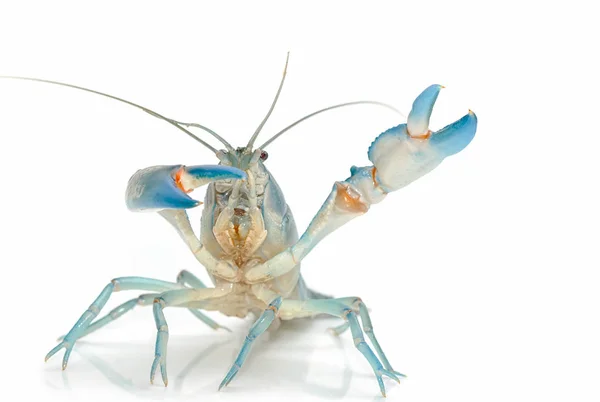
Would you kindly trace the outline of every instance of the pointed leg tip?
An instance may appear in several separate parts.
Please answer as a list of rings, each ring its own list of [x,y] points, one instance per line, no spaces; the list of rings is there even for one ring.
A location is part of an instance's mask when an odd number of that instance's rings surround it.
[[[398,383],[400,383],[400,379],[398,375],[399,373],[396,372],[392,370],[381,370],[381,374],[383,374],[387,376],[392,379]]]
[[[52,357],[61,349],[61,345],[59,344],[46,354],[45,359],[45,361],[47,361]]]

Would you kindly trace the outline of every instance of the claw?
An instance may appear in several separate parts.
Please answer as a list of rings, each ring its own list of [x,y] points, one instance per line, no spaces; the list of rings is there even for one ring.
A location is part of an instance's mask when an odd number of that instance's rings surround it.
[[[440,89],[445,87],[439,85],[432,85],[426,89],[417,97],[413,103],[411,111],[407,119],[407,129],[410,136],[414,138],[425,137],[430,133],[428,128],[429,126],[429,122],[433,107],[438,96]]]
[[[453,155],[459,152],[467,146],[473,138],[476,132],[477,120],[476,115],[470,109],[468,114],[457,121],[434,133],[434,134],[429,141],[432,146],[440,151],[447,156]]]
[[[400,383],[400,380],[396,373],[396,372],[389,371],[385,369],[380,369],[380,374],[386,375],[394,380],[398,383]]]
[[[368,155],[375,168],[372,179],[386,192],[395,191],[409,184],[437,167],[446,157],[457,153],[466,147],[474,137],[477,126],[477,117],[472,111],[457,121],[436,132],[431,132],[428,128],[429,120],[433,106],[442,87],[438,85],[432,85],[423,91],[417,98],[409,115],[407,124],[402,124],[388,130],[376,138],[370,147]]]
[[[164,209],[186,209],[198,206],[200,202],[193,199],[186,194],[192,190],[213,181],[232,179],[246,179],[246,174],[239,169],[227,166],[215,165],[193,166],[187,167],[183,165],[168,165],[166,166],[155,166],[137,171],[130,179],[126,191],[126,202],[128,209],[133,211],[152,210],[156,211]]]
[[[73,345],[64,341],[61,341],[58,345],[53,348],[45,357],[45,361],[47,361],[55,354],[60,350],[64,348],[65,352],[63,356],[62,369],[63,370],[65,370],[67,366],[70,355],[73,348]]]
[[[161,356],[155,356],[151,369],[150,382],[152,385],[154,382],[154,378],[158,367],[160,366],[161,375],[165,388],[168,384],[168,379],[165,359]]]
[[[234,364],[230,370],[220,384],[218,388],[218,392],[219,391],[224,387],[228,386],[231,381],[237,374],[240,368],[238,365]]]

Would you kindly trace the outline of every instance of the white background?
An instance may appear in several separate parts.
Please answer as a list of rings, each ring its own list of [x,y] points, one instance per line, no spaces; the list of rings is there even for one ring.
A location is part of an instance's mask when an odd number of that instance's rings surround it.
[[[415,401],[598,400],[600,396],[598,213],[598,105],[597,16],[585,2],[426,2],[301,2],[296,6],[253,1],[216,6],[194,2],[98,2],[96,6],[59,2],[3,2],[0,7],[0,74],[39,77],[90,87],[137,102],[172,118],[203,123],[237,145],[244,145],[266,112],[277,88],[287,50],[291,51],[288,77],[278,105],[258,142],[306,114],[334,103],[363,99],[387,101],[407,113],[415,96],[430,83],[445,84],[433,114],[431,128],[439,129],[472,109],[479,117],[478,134],[466,150],[446,160],[438,169],[389,198],[323,241],[305,261],[303,272],[310,287],[339,296],[359,295],[368,303],[379,339],[396,369],[409,375],[400,386],[386,380],[389,400]],[[172,400],[371,400],[380,398],[371,369],[354,347],[349,333],[336,340],[323,330],[338,321],[297,322],[258,340],[243,370],[224,392],[216,392],[251,322],[211,315],[234,330],[234,334],[209,330],[184,310],[167,310],[171,333],[169,348],[170,387],[148,384],[155,334],[151,308],[138,309],[77,345],[66,373],[60,370],[61,353],[44,365],[43,358],[111,278],[133,274],[172,280],[184,267],[207,278],[173,230],[157,215],[128,213],[124,205],[125,182],[136,169],[157,164],[204,164],[217,162],[212,153],[167,124],[127,105],[71,89],[22,81],[0,80],[1,247],[2,291],[0,400]],[[381,131],[404,121],[390,111],[372,106],[359,106],[324,114],[298,126],[270,146],[268,166],[283,189],[302,231],[327,195],[334,180],[346,179],[351,165],[367,165],[366,148]],[[134,295],[115,294],[106,310]]]

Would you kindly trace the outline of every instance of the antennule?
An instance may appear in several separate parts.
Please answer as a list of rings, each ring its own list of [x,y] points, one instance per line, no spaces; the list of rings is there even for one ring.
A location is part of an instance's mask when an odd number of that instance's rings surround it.
[[[267,114],[258,127],[250,139],[246,147],[247,149],[251,149],[257,137],[260,132],[273,111],[277,101],[282,89],[286,76],[289,59],[289,53],[288,51],[282,78],[277,92],[275,97]]]
[[[234,151],[234,150],[233,146],[229,143],[222,137],[212,130],[207,127],[197,123],[188,123],[177,121],[172,119],[168,119],[175,123],[182,126],[189,127],[196,127],[201,129],[211,134],[218,140],[226,147],[228,151]]]

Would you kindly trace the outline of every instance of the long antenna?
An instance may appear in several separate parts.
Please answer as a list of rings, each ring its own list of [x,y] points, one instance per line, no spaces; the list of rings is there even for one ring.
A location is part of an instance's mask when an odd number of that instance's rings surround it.
[[[282,78],[277,92],[275,97],[267,114],[258,127],[249,141],[246,147],[247,149],[251,149],[257,137],[260,132],[273,111],[277,101],[282,89],[286,76],[289,58],[289,53],[288,51]]]
[[[406,118],[406,116],[401,112],[399,110],[388,104],[376,101],[354,101],[340,104],[324,108],[309,114],[298,120],[277,133],[264,143],[257,149],[264,149],[268,145],[287,131],[302,122],[318,114],[338,108],[355,105],[368,104],[382,106],[391,110],[397,113]]]
[[[218,150],[189,131],[180,125],[181,123],[161,115],[145,107],[118,97],[94,90],[70,84],[54,81],[29,77],[13,76],[0,76],[0,78],[7,79],[15,79],[32,81],[45,83],[68,87],[92,93],[125,103],[137,108],[155,117],[163,120],[174,126],[215,153],[217,153]],[[232,149],[231,145],[227,143],[218,135],[213,131],[203,126],[194,124],[189,124],[202,129],[203,129],[223,143],[223,145]]]

